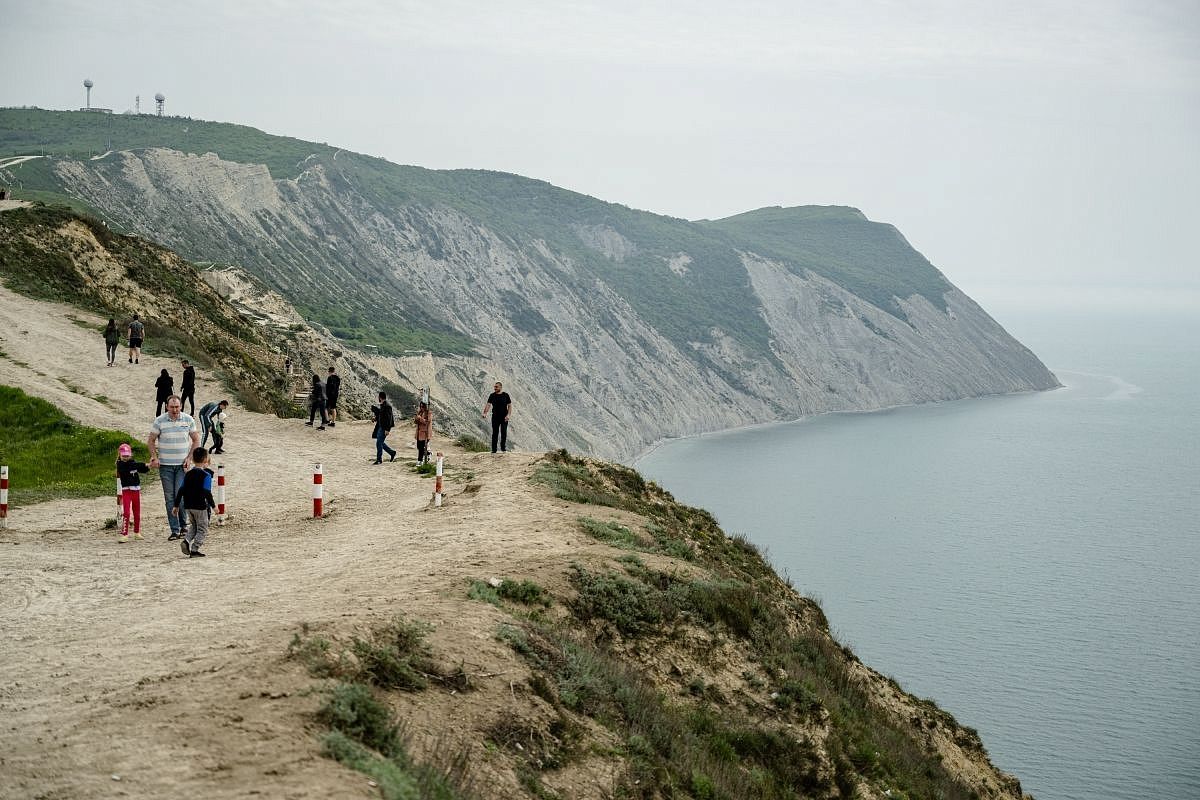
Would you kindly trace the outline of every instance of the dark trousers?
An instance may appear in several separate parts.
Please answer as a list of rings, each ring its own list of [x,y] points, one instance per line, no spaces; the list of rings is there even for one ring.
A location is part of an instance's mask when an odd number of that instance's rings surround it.
[[[161,415],[163,409],[167,403],[167,399],[158,399],[156,402],[156,408],[155,417]]]
[[[116,344],[106,344],[107,363],[111,363],[115,362],[117,347],[119,346]]]
[[[377,461],[381,461],[383,452],[387,451],[390,457],[395,457],[396,451],[386,444],[386,437],[390,431],[376,428],[375,436],[377,451]]]
[[[508,421],[502,418],[492,418],[492,426],[491,452],[497,452],[497,439],[499,438],[500,451],[506,451],[506,445],[508,425]]]
[[[321,424],[326,425],[328,421],[326,413],[326,405],[324,399],[310,404],[310,416],[309,423],[312,423],[318,411],[320,412]]]
[[[223,452],[223,435],[219,432],[215,426],[210,430],[214,440],[213,448],[209,452]]]
[[[194,415],[195,411],[194,396],[195,391],[194,387],[184,387],[181,391],[181,408],[190,401],[190,406],[191,410],[187,413]]]
[[[417,461],[423,463],[428,451],[428,440],[418,440],[416,441],[417,447]]]

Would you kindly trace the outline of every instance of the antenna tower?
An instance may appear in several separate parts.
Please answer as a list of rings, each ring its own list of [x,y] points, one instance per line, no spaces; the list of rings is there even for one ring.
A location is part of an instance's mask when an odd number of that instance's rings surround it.
[[[135,95],[135,113],[140,115],[140,95]]]
[[[85,79],[83,82],[86,92],[86,108],[90,109],[90,94],[91,88],[95,85],[91,79]]]

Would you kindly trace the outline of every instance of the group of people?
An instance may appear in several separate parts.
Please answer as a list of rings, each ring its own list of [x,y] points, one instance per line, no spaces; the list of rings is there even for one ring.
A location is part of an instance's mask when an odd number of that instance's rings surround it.
[[[195,404],[195,369],[186,358],[181,363],[183,370],[179,398],[182,405],[186,403],[190,405],[189,414],[198,420],[201,428],[202,436],[201,446],[207,446],[209,436],[213,438],[214,446],[209,452],[213,454],[223,454],[225,427],[229,402],[227,400],[211,401],[203,405],[197,415]],[[170,397],[175,396],[173,378],[165,367],[155,382],[156,392],[156,403],[155,418],[161,416],[164,407],[168,402]]]
[[[141,539],[141,493],[140,476],[153,468],[158,469],[170,531],[168,541],[180,541],[182,553],[190,557],[203,557],[202,547],[207,534],[210,516],[216,505],[212,495],[213,471],[208,467],[210,451],[201,445],[200,434],[195,418],[183,412],[180,396],[172,395],[165,401],[166,411],[156,416],[147,439],[149,462],[141,462],[133,459],[132,447],[127,443],[119,445],[116,466],[116,474],[120,483],[123,522],[119,542],[129,542],[129,528],[132,521],[134,539]],[[228,401],[210,404],[218,408],[227,407]]]
[[[139,364],[141,348],[143,344],[145,335],[145,325],[139,318],[139,314],[134,314],[126,327],[126,336],[128,344],[128,362],[132,364]],[[106,366],[115,366],[117,349],[120,343],[121,334],[114,318],[110,318],[103,334],[106,346]]]

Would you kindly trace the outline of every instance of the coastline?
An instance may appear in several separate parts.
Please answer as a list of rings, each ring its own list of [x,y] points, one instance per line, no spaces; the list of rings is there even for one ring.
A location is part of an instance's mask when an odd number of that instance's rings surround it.
[[[792,419],[755,422],[716,430],[678,436],[660,437],[641,451],[627,464],[637,470],[640,462],[667,443],[690,439],[698,439],[763,428],[794,424],[835,415],[861,415],[883,413],[901,409],[955,403],[1056,391],[1068,387],[1059,380],[1058,385],[1044,389],[1032,389],[981,395],[945,400],[939,400],[920,403],[900,403],[868,409],[851,409],[835,410],[800,416]],[[1057,381],[1059,375],[1055,370],[1051,370]]]

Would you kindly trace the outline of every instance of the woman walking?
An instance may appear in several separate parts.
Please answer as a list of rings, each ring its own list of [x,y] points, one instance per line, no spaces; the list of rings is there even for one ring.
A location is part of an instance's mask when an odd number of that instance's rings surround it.
[[[416,429],[417,461],[418,465],[425,463],[428,455],[428,443],[431,437],[432,416],[428,405],[424,402],[420,402],[418,411],[414,419]]]
[[[120,334],[115,322],[115,318],[110,318],[103,334],[106,346],[106,354],[107,366],[113,366],[115,362],[116,353],[120,338]]]
[[[167,401],[173,394],[173,379],[164,367],[155,383],[157,389],[156,396],[156,408],[155,417],[160,416]]]

